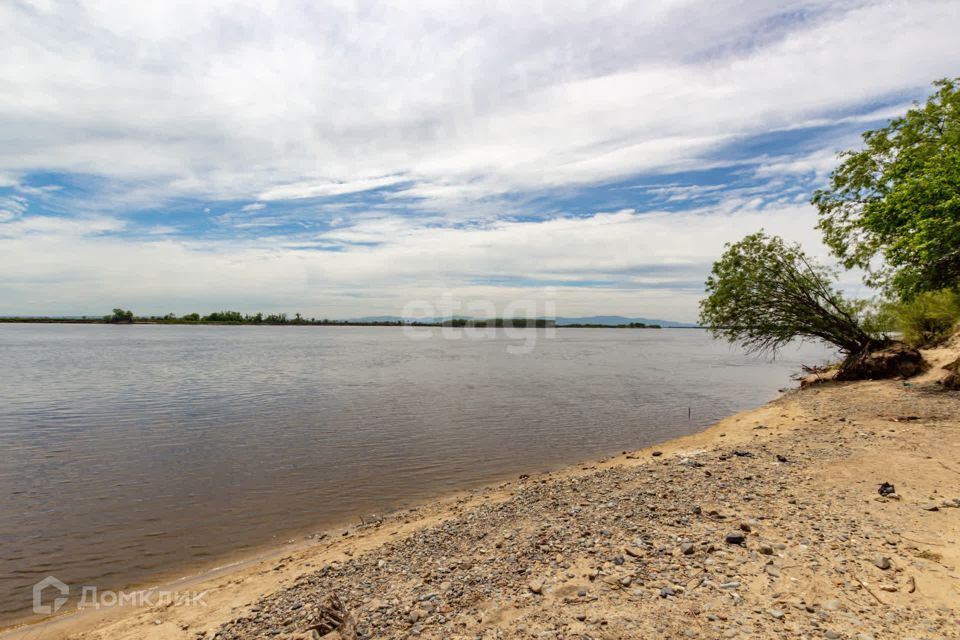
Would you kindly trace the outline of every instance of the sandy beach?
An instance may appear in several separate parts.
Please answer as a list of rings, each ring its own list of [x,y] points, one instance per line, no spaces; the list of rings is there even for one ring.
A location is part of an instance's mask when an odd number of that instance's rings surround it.
[[[924,353],[933,368],[916,379],[823,384],[789,393],[764,407],[729,417],[701,433],[546,474],[527,475],[289,544],[259,558],[171,587],[203,594],[203,606],[123,607],[68,615],[1,635],[5,640],[75,638],[90,640],[165,639],[314,638],[331,594],[341,599],[361,638],[818,638],[960,638],[960,394],[942,389],[943,366],[960,355],[956,338],[953,345]],[[878,489],[889,482],[896,493],[882,497]]]

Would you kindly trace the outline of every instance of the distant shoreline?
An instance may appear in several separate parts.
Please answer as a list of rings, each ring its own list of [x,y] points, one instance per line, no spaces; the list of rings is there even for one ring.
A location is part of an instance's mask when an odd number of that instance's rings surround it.
[[[375,327],[402,327],[503,328],[556,328],[645,329],[700,329],[700,326],[666,326],[640,323],[618,324],[583,323],[559,324],[541,319],[514,319],[486,321],[467,320],[462,322],[458,319],[441,323],[431,322],[370,321],[304,320],[290,320],[283,322],[218,321],[194,320],[137,319],[132,321],[114,321],[101,318],[10,317],[0,317],[1,324],[88,324],[111,325],[174,325],[197,326],[352,326]]]

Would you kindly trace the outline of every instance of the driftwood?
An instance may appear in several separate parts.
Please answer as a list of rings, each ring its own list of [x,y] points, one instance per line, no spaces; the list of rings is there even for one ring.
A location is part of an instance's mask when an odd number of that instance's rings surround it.
[[[333,593],[329,596],[321,607],[320,620],[308,629],[314,631],[321,637],[336,631],[340,636],[342,640],[357,640],[356,622],[337,594]]]

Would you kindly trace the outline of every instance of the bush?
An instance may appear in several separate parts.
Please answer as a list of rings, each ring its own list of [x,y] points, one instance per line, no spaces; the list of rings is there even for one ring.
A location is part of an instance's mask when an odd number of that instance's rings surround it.
[[[960,318],[960,293],[949,290],[923,293],[907,301],[891,304],[890,310],[895,326],[902,334],[904,341],[918,347],[934,345],[948,338],[953,332]]]

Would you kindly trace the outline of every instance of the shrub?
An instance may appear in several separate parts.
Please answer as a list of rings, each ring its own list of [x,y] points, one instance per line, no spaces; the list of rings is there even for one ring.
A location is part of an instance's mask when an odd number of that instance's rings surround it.
[[[952,334],[960,318],[960,295],[957,291],[943,290],[920,294],[909,300],[892,304],[890,312],[896,327],[902,334],[904,340],[915,346],[931,346],[943,341]]]

